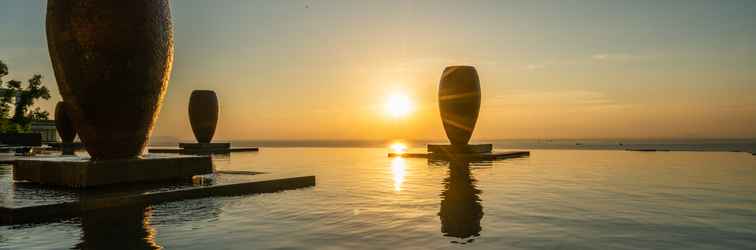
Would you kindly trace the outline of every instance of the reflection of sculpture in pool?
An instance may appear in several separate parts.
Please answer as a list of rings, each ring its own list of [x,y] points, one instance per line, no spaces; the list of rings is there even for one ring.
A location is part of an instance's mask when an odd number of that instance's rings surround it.
[[[100,209],[88,212],[81,217],[81,241],[73,248],[80,249],[163,249],[156,241],[157,232],[152,225],[154,211],[152,207],[138,206],[121,207]],[[166,212],[158,214],[157,224],[166,224],[178,226],[188,223],[213,220],[219,216],[221,211],[221,202],[211,199],[195,200],[162,204],[160,210]]]
[[[449,165],[449,176],[444,181],[444,190],[441,194],[442,201],[439,213],[442,225],[441,230],[444,236],[460,238],[463,242],[451,241],[454,243],[467,243],[471,242],[478,236],[482,229],[480,223],[483,216],[481,201],[479,195],[481,192],[474,184],[478,181],[471,177],[469,162],[461,161],[452,161]]]
[[[75,249],[162,249],[155,241],[156,232],[150,223],[152,215],[152,208],[146,208],[142,206],[130,206],[92,211],[81,217],[81,223],[82,231],[81,242],[76,245]]]

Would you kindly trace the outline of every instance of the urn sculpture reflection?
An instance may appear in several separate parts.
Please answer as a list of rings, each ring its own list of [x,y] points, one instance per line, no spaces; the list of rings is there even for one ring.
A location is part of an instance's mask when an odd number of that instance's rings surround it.
[[[467,145],[472,135],[479,113],[481,97],[480,83],[476,69],[471,66],[450,66],[445,68],[442,75],[439,86],[439,95],[438,97],[440,113],[444,129],[452,145]]]
[[[441,230],[444,236],[453,237],[469,240],[469,242],[479,235],[482,229],[481,225],[481,221],[484,215],[480,197],[481,190],[478,189],[476,185],[477,180],[473,179],[468,161],[450,161],[448,172],[448,176],[443,182],[445,188],[441,195],[442,199],[440,207],[439,215],[441,222]]]
[[[108,159],[131,158],[142,154],[157,117],[167,88],[173,60],[173,30],[168,0],[137,0],[121,1],[99,0],[82,1],[72,0],[47,1],[46,27],[48,47],[59,89],[64,101],[68,104],[68,112],[86,149],[93,159]]]

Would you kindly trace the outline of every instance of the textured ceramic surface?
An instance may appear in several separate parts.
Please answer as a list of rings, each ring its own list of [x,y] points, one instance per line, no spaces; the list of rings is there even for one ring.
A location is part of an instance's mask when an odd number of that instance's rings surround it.
[[[76,131],[70,119],[66,106],[64,102],[57,102],[55,109],[55,123],[58,134],[62,142],[68,144],[73,143],[76,135]]]
[[[479,80],[477,72],[475,68],[471,66],[449,66],[444,71],[441,78],[439,86],[439,108],[444,128],[448,138],[453,145],[463,145],[468,143],[472,135],[479,113],[481,98],[481,93]]]
[[[143,152],[158,115],[167,88],[173,60],[173,29],[168,0],[137,0],[121,1],[99,0],[56,0],[47,2],[47,15],[46,24],[48,47],[60,93],[68,106],[70,116],[88,153],[95,159],[112,159],[137,157]]]
[[[192,129],[197,141],[201,143],[209,143],[214,135],[218,119],[219,106],[217,97],[214,91],[208,90],[194,90],[190,96],[189,107],[189,116]]]

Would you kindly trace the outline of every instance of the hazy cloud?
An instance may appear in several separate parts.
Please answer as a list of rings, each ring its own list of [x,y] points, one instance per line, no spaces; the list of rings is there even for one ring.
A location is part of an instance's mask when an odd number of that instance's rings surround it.
[[[530,71],[542,69],[547,65],[545,64],[530,64],[526,66],[525,69]]]
[[[640,56],[631,54],[623,53],[602,53],[598,54],[591,55],[591,59],[595,60],[604,61],[628,61],[640,59],[643,58]]]
[[[556,106],[565,106],[589,108],[620,108],[628,106],[617,102],[605,94],[601,92],[586,90],[545,91],[521,90],[509,91],[503,94],[496,96],[492,102],[493,106]]]

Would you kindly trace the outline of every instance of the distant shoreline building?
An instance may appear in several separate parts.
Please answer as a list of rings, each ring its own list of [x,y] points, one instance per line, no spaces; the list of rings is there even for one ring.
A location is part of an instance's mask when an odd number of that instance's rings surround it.
[[[58,135],[54,120],[36,120],[31,122],[30,127],[31,133],[39,133],[41,136],[41,141],[43,144],[50,143],[56,143],[61,141]]]

